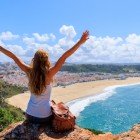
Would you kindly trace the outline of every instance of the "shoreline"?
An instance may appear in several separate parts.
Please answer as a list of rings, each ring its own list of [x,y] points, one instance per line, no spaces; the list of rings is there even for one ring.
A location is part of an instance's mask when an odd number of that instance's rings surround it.
[[[64,87],[53,87],[52,90],[51,99],[52,99],[57,102],[59,102],[61,101],[65,103],[71,102],[75,100],[86,98],[88,97],[97,95],[102,94],[104,93],[106,88],[108,87],[115,86],[120,85],[118,86],[124,85],[135,84],[133,85],[140,83],[140,77],[134,77],[132,78],[128,78],[124,80],[114,80],[116,79],[107,80],[91,81],[89,82],[77,83],[70,85],[68,85]],[[25,111],[29,100],[30,94],[30,93],[28,90],[27,92],[16,95],[7,99],[6,100],[7,103],[14,106],[19,108]]]
[[[81,100],[89,97],[96,96],[102,94],[103,94],[107,91],[109,91],[108,88],[110,88],[114,90],[115,89],[119,87],[129,86],[134,85],[140,84],[140,82],[138,83],[136,83],[124,85],[115,85],[106,87],[103,91],[104,92],[98,93],[96,93],[92,95],[89,95],[82,97],[77,98],[73,100],[71,100],[65,103],[68,104],[72,102],[75,102],[75,100]]]
[[[140,85],[140,81],[139,83],[135,83],[122,85],[115,85],[106,87],[103,91],[103,92],[98,94],[90,95],[83,97],[75,99],[66,103],[66,105],[68,105],[71,112],[77,117],[79,116],[80,112],[84,110],[85,108],[86,107],[93,103],[101,100],[105,100],[115,94],[117,94],[117,92],[115,91],[117,88],[130,86],[136,85]]]

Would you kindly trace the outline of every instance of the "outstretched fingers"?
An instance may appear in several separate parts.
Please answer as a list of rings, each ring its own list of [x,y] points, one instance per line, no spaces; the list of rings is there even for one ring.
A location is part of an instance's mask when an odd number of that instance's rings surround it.
[[[87,30],[82,34],[89,35],[89,31]]]
[[[89,39],[89,31],[87,30],[84,32],[83,33],[82,38],[86,40]]]

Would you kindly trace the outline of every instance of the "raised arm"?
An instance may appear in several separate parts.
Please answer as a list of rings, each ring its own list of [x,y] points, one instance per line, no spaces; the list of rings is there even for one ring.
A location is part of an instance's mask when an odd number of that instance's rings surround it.
[[[85,43],[89,36],[89,32],[87,31],[85,31],[79,41],[70,49],[63,54],[58,60],[55,65],[51,68],[50,69],[50,73],[49,71],[50,76],[54,76],[61,68],[67,58],[73,54],[83,43]]]
[[[6,55],[14,60],[17,65],[21,68],[21,70],[27,73],[29,71],[30,67],[31,66],[26,65],[23,61],[14,54],[8,50],[4,48],[1,46],[0,47],[0,52],[4,53]]]

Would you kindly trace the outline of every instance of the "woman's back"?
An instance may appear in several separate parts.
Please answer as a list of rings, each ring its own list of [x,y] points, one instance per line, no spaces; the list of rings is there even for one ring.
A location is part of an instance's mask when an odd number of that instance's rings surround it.
[[[32,92],[30,98],[27,108],[26,113],[32,116],[40,118],[44,118],[50,116],[52,114],[50,104],[50,99],[52,87],[51,83],[50,85],[46,85],[46,87],[45,92],[44,92],[39,95],[37,95],[33,93]]]

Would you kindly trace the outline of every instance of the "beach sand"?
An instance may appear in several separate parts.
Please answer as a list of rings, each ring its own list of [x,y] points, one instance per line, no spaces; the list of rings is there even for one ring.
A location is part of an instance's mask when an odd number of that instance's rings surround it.
[[[70,85],[63,87],[53,87],[52,90],[51,99],[52,99],[57,102],[59,102],[61,101],[65,103],[72,100],[79,98],[93,95],[98,94],[103,92],[105,88],[109,86],[120,85],[125,85],[129,84],[140,83],[140,78],[136,77],[134,78],[128,78],[125,80],[113,80],[115,79],[108,80],[104,80],[88,82],[78,83]],[[8,103],[16,107],[20,108],[25,111],[29,100],[30,94],[29,90],[28,92],[22,93],[19,94],[5,100],[8,102]]]

